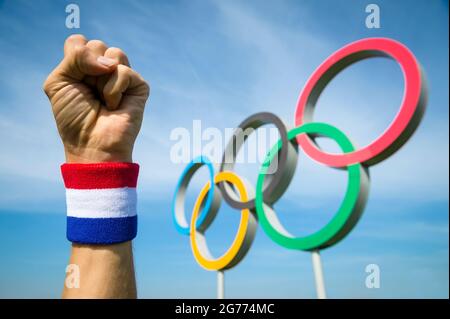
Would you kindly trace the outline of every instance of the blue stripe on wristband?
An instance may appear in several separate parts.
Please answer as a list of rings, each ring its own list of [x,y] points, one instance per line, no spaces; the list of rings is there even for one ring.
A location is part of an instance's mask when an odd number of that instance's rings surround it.
[[[81,244],[111,244],[129,241],[135,238],[137,233],[137,215],[129,217],[109,218],[80,218],[68,216],[67,219],[67,239],[70,241]]]

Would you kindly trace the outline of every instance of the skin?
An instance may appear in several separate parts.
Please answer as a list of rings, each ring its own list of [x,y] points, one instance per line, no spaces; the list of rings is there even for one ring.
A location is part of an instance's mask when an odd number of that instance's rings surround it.
[[[108,48],[105,43],[97,40],[88,41],[83,35],[72,35],[66,39],[64,47],[64,58],[48,77],[43,87],[51,103],[57,127],[63,143],[67,163],[132,162],[132,150],[141,126],[145,104],[149,95],[149,86],[141,76],[131,68],[127,57],[123,51],[117,48]],[[85,245],[73,244],[69,263],[79,265],[80,281],[79,288],[69,288],[65,285],[62,298],[133,298],[137,297],[131,241],[113,245]]]

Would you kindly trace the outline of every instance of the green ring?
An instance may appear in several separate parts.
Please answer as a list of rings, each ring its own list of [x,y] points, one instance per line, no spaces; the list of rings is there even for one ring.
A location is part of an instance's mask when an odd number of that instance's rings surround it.
[[[262,190],[267,170],[274,157],[279,151],[283,142],[280,139],[269,152],[266,157],[260,170],[257,181],[255,202],[257,215],[261,225],[264,230],[269,237],[278,244],[287,248],[307,251],[325,248],[335,244],[346,236],[356,224],[362,214],[367,199],[369,182],[368,171],[360,163],[349,165],[347,168],[349,178],[345,197],[339,209],[332,219],[322,228],[313,234],[303,237],[295,237],[288,233],[283,227],[276,216],[275,211],[268,205],[263,202],[263,195]],[[333,126],[323,123],[307,123],[288,131],[288,139],[292,142],[296,143],[296,136],[300,134],[307,134],[322,135],[334,139],[338,144],[344,153],[353,152],[355,148],[345,134]]]

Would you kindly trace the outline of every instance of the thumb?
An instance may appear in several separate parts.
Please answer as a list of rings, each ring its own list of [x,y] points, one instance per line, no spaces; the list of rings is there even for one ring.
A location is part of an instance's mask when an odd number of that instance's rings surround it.
[[[77,80],[82,80],[86,76],[98,76],[112,73],[116,68],[118,64],[117,60],[108,58],[97,54],[86,46],[78,46],[72,49],[66,56],[58,67],[59,73]]]

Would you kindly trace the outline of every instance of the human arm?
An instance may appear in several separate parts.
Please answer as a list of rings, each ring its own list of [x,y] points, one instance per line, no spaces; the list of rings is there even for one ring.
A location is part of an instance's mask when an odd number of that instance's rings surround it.
[[[141,126],[145,104],[149,94],[149,86],[139,74],[130,68],[128,59],[121,49],[107,47],[103,42],[97,40],[87,41],[82,35],[72,35],[65,42],[63,59],[47,78],[44,84],[44,90],[49,98],[59,133],[64,146],[67,164],[118,163],[131,163],[133,146]],[[131,240],[117,243],[73,243],[70,263],[79,266],[80,282],[79,288],[69,288],[65,285],[63,298],[136,298],[136,289]]]

